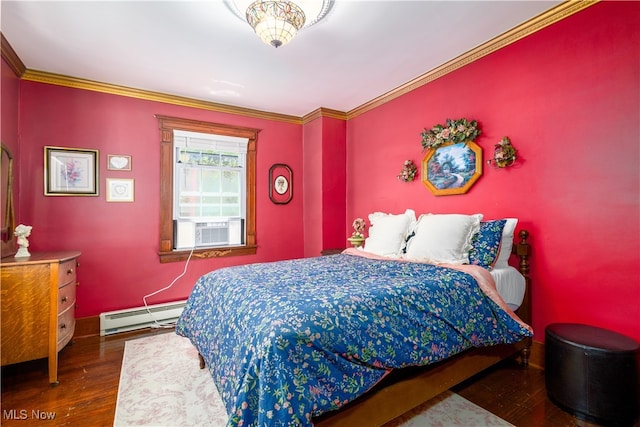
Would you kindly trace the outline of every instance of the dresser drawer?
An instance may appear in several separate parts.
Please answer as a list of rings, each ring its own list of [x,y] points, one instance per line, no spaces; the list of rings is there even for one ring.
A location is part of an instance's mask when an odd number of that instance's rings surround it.
[[[61,287],[69,283],[76,283],[76,270],[77,262],[76,258],[71,260],[67,261],[60,264],[58,274],[58,286]]]
[[[57,313],[60,314],[69,308],[75,305],[76,299],[76,282],[71,282],[61,287],[58,292],[58,309]]]
[[[59,315],[58,320],[58,332],[57,347],[57,351],[60,351],[71,339],[73,335],[75,327],[75,311],[72,306],[70,309]]]

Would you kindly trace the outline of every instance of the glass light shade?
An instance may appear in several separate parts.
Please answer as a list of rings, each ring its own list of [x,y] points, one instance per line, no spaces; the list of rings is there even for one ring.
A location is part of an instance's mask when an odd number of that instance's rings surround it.
[[[228,8],[236,15],[250,24],[260,38],[266,43],[277,47],[288,43],[301,28],[309,27],[324,18],[333,5],[335,0],[223,0]]]
[[[278,47],[288,43],[305,23],[305,16],[303,11],[295,4],[286,0],[279,1],[275,0],[257,0],[248,7],[246,13],[247,22],[253,27],[257,35],[266,43]]]
[[[297,29],[287,21],[270,17],[264,17],[255,27],[255,32],[266,44],[270,44],[277,48],[278,47],[286,44],[297,34]]]

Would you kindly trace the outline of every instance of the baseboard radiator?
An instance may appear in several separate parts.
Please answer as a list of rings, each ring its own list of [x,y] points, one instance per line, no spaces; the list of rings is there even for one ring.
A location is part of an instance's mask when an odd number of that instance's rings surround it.
[[[167,303],[151,305],[102,313],[100,315],[100,335],[103,336],[117,333],[142,329],[153,326],[157,322],[162,325],[175,323],[181,314],[186,304],[186,300]]]

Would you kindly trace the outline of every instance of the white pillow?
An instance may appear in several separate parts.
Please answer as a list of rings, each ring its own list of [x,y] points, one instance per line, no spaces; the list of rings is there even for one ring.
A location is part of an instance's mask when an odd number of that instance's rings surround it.
[[[406,244],[406,239],[412,226],[416,222],[415,212],[408,208],[405,213],[397,215],[378,212],[373,213],[368,216],[370,224],[369,232],[369,236],[365,239],[364,250],[381,256],[390,257],[399,257],[402,253]]]
[[[517,218],[505,218],[506,222],[503,228],[500,250],[496,261],[493,268],[506,268],[508,265],[509,258],[511,254],[514,238],[514,234],[515,230],[518,220]]]
[[[483,215],[479,214],[472,215],[452,214],[426,214],[419,217],[414,230],[415,234],[409,241],[407,245],[406,257],[410,259],[457,264],[464,264],[469,262],[469,252],[471,248],[471,238],[478,232]]]

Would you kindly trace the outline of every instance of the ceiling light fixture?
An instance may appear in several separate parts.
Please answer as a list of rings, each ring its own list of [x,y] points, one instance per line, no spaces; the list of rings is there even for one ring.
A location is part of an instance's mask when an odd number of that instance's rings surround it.
[[[288,43],[297,33],[300,29],[308,27],[316,23],[326,15],[335,0],[225,0],[226,5],[239,17],[249,23],[259,37],[267,44],[278,47]]]
[[[277,48],[289,42],[303,26],[305,22],[305,15],[302,9],[294,3],[289,1],[257,0],[249,6],[246,12],[247,21],[264,42]]]

